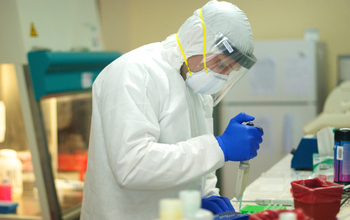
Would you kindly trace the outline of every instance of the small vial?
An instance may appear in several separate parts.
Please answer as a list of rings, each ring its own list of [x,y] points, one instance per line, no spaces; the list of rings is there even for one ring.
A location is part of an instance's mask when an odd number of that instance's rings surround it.
[[[187,220],[211,220],[215,217],[213,215],[210,211],[203,209],[201,209],[201,195],[199,191],[195,190],[184,190],[179,193],[179,197],[182,202],[183,208],[183,217]]]
[[[296,213],[290,212],[282,212],[284,213],[280,213],[279,216],[279,220],[297,220],[297,216]]]
[[[12,200],[12,189],[11,185],[7,179],[5,179],[4,178],[3,183],[0,184],[0,200],[3,201],[7,201],[11,202]]]
[[[159,204],[159,211],[160,219],[163,220],[181,220],[182,218],[182,204],[181,200],[173,198],[169,198],[167,199],[162,199]]]

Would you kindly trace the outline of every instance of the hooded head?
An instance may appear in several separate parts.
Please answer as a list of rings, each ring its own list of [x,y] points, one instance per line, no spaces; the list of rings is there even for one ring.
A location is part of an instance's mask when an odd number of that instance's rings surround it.
[[[212,0],[203,6],[202,11],[203,19],[208,30],[206,33],[207,54],[212,51],[217,39],[216,38],[220,33],[225,36],[241,51],[248,54],[252,54],[254,49],[253,38],[250,24],[244,12],[234,5],[227,2],[221,2],[214,0]],[[185,54],[187,58],[196,55],[203,55],[203,28],[200,16],[199,9],[197,9],[192,16],[185,21],[178,31],[178,37]]]
[[[244,12],[234,5],[227,2],[219,2],[215,0],[211,0],[200,9],[196,10],[192,16],[186,20],[179,30],[177,36],[178,43],[188,70],[186,81],[195,93],[212,94],[214,101],[214,106],[218,103],[235,83],[255,64],[256,60],[253,54],[254,46],[250,24]],[[202,56],[202,60],[197,66],[190,61],[198,60],[198,56]],[[222,74],[218,67],[228,70],[229,74]],[[191,65],[198,68],[193,68],[193,75],[191,71]],[[185,74],[187,70],[182,73]]]

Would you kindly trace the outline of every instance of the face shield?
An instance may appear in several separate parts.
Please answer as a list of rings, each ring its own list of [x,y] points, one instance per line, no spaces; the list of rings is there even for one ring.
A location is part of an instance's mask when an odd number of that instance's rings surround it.
[[[203,22],[201,10],[200,11],[200,16],[202,21],[203,31],[203,54],[192,56],[186,59],[185,54],[182,49],[178,36],[177,39],[180,49],[184,57],[185,62],[188,71],[186,75],[186,83],[193,89],[194,93],[209,94],[213,97],[215,106],[221,100],[230,89],[257,61],[257,60],[253,54],[247,54],[242,52],[226,37],[223,34],[219,33],[215,35],[215,45],[210,47],[210,51],[206,51],[206,32],[209,31]]]

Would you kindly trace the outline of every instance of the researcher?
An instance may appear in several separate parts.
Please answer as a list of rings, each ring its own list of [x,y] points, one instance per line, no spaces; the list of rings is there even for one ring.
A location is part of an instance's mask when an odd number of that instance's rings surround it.
[[[264,133],[255,127],[247,125],[243,122],[253,121],[254,117],[242,112],[232,119],[221,136],[213,136],[213,109],[230,89],[256,62],[253,52],[254,46],[250,24],[244,12],[231,3],[211,0],[185,21],[176,34],[170,36],[162,42],[146,45],[125,54],[108,65],[99,75],[94,82],[92,90],[93,96],[93,108],[88,159],[81,214],[81,219],[91,219],[154,220],[159,218],[158,209],[160,200],[164,198],[178,198],[180,190],[200,190],[202,197],[202,207],[216,213],[234,210],[228,198],[221,197],[216,187],[217,179],[215,171],[224,166],[225,161],[240,161],[255,158]]]

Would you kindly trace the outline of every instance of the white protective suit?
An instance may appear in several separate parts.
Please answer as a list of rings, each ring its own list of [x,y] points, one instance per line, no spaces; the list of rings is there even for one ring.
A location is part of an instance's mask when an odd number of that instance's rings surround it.
[[[213,100],[210,95],[194,94],[186,84],[180,73],[180,68],[183,64],[184,60],[174,35],[170,35],[165,41],[144,46],[130,52],[117,59],[105,68],[99,75],[93,85],[93,110],[88,162],[84,190],[81,219],[92,219],[153,220],[159,217],[158,211],[159,201],[163,198],[173,198],[178,197],[179,191],[190,189],[200,190],[203,197],[218,195],[219,190],[215,186],[217,181],[214,171],[224,165],[224,155],[213,133],[213,120],[212,116]],[[196,19],[188,19],[178,33],[186,55],[202,54],[203,37],[192,38],[190,29],[201,22]],[[211,1],[203,7],[204,17],[207,10],[219,10],[218,7],[227,9],[227,5],[222,5],[215,1]],[[238,8],[230,4],[231,9],[240,12]],[[197,10],[192,17],[199,15]],[[192,39],[193,44],[185,43]]]

